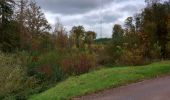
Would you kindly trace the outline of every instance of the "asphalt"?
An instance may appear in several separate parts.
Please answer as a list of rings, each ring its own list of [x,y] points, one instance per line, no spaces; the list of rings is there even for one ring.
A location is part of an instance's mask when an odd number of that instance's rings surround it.
[[[108,89],[110,90],[105,90],[105,91],[93,94],[84,96],[78,98],[74,98],[74,100],[170,100],[170,76],[166,76],[168,77],[163,77],[151,80],[147,80],[139,83],[131,84],[127,86],[123,86],[118,88]]]

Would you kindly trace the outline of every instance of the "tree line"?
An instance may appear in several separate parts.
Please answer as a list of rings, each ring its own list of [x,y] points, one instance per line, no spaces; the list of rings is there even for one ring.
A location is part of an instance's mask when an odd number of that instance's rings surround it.
[[[61,23],[56,23],[55,28],[55,29],[52,33],[51,30],[52,28],[45,17],[44,13],[42,12],[41,7],[37,5],[37,3],[33,0],[5,0],[1,0],[0,3],[0,49],[1,51],[10,52],[17,50],[35,50],[40,49],[38,50],[53,48],[57,45],[62,48],[67,47],[73,46],[74,45],[78,48],[80,47],[82,43],[86,43],[90,46],[92,41],[96,38],[96,33],[92,31],[85,31],[84,27],[82,26],[77,26],[73,27],[71,31],[69,36]],[[69,44],[72,43],[74,44]]]
[[[141,58],[140,59],[139,61],[143,61],[147,59],[165,59],[169,58],[169,53],[170,29],[169,24],[170,26],[170,1],[154,0],[145,0],[147,7],[143,9],[141,13],[137,14],[133,17],[128,17],[125,21],[124,27],[118,24],[114,25],[113,30],[112,41],[110,46],[108,52],[114,56],[111,57],[115,58],[114,61],[118,59],[124,59],[128,56],[133,56],[132,59],[135,59],[137,62],[137,58]]]
[[[29,51],[46,51],[54,49],[75,49],[73,48],[83,49],[87,48],[92,49],[96,49],[94,43],[96,37],[96,33],[92,31],[86,31],[83,26],[74,26],[68,33],[62,23],[58,21],[55,26],[54,31],[51,32],[52,28],[46,19],[44,14],[41,9],[34,0],[16,0],[18,1],[10,0],[1,0],[0,3],[0,50],[6,52],[20,51],[24,50]],[[137,14],[133,17],[128,17],[125,21],[123,28],[120,24],[115,24],[113,28],[113,33],[111,41],[107,45],[105,44],[104,46],[107,51],[106,51],[111,57],[113,62],[116,62],[125,57],[123,56],[130,56],[133,60],[135,56],[141,59],[139,60],[146,59],[159,59],[157,58],[165,59],[169,57],[169,52],[170,30],[170,1],[165,0],[145,0],[147,6],[142,11],[142,12]],[[130,52],[134,50],[136,52]]]
[[[57,82],[61,82],[70,76],[83,74],[88,72],[92,70],[100,69],[101,67],[109,64],[114,65],[141,65],[150,63],[156,60],[165,60],[170,58],[170,1],[160,0],[145,0],[147,6],[139,13],[132,17],[128,17],[125,21],[123,26],[119,24],[115,24],[113,27],[112,38],[96,39],[96,33],[92,31],[88,31],[82,26],[75,26],[68,32],[58,19],[54,28],[49,24],[44,14],[40,8],[35,1],[31,0],[0,0],[0,71],[0,99],[11,100],[27,100],[30,96],[35,94],[40,93],[54,86]]]

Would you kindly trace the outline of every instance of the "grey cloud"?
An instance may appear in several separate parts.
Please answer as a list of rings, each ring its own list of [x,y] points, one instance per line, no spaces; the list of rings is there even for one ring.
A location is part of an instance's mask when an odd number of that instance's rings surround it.
[[[43,9],[47,11],[51,11],[53,13],[71,14],[84,13],[89,11],[90,10],[98,8],[101,6],[101,0],[47,0],[49,1],[43,0],[36,0],[39,5],[43,7]],[[115,0],[103,0],[103,5],[105,5]]]
[[[56,17],[59,17],[60,18],[62,23],[66,26],[67,30],[69,31],[72,26],[78,25],[82,25],[88,30],[92,30],[98,33],[98,36],[100,36],[100,27],[101,29],[100,20],[102,16],[103,18],[103,34],[104,32],[103,37],[110,37],[112,33],[112,28],[115,23],[122,24],[122,26],[124,21],[128,16],[132,16],[145,6],[144,0],[103,0],[103,8],[102,12],[100,11],[101,1],[102,0],[36,0],[39,6],[40,5],[41,6],[43,10],[46,14],[47,19],[53,24],[54,24]]]
[[[119,11],[122,12],[132,12],[130,13],[136,12],[142,9],[140,8],[144,6],[145,5],[136,5],[132,4],[130,5],[126,5],[120,8]],[[132,14],[132,16],[133,16],[133,15]]]
[[[113,15],[115,14],[111,15],[107,15],[103,17],[103,23],[110,23],[111,22],[112,23],[119,19],[121,16],[122,15],[117,14],[119,15]]]

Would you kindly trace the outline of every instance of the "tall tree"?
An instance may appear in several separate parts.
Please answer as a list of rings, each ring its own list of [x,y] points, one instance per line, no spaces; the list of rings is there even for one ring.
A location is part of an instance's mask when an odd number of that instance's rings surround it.
[[[17,12],[16,10],[16,17],[18,18],[16,18],[22,26],[24,26],[26,19],[26,9],[28,8],[29,4],[28,0],[18,0],[16,3],[17,7],[16,5]]]
[[[26,16],[27,14],[26,9],[28,8],[29,4],[28,0],[18,0],[16,3],[17,6],[16,7],[15,15],[16,13],[15,17],[16,15],[16,19],[18,22],[20,27],[19,31],[20,29],[20,40],[21,44],[20,42],[20,48],[23,49],[27,47],[30,43],[29,44],[30,39],[29,41],[30,34],[28,34],[25,24],[26,24]]]
[[[154,41],[156,44],[158,41],[160,48],[161,46],[161,52],[162,58],[166,58],[167,53],[166,48],[166,46],[169,40],[168,39],[168,23],[167,25],[168,19],[167,21],[169,12],[167,8],[169,8],[170,4],[164,5],[166,4],[159,3],[155,3],[153,4],[149,7],[146,8],[143,13],[143,27],[146,27],[142,29],[144,30],[146,34],[147,33],[149,37],[153,37],[149,40],[151,41],[155,40]],[[145,26],[148,26],[149,24],[150,28]]]
[[[12,0],[1,0],[0,3],[0,17],[1,15],[0,19],[0,23],[3,28],[3,25],[8,24],[9,21],[11,20],[13,13],[14,1]]]
[[[160,2],[161,1],[163,0],[145,0],[145,2],[146,2],[148,7],[153,6],[151,5],[156,4]]]
[[[91,47],[91,46],[93,42],[96,38],[96,33],[92,31],[89,31],[85,32],[85,40],[89,47]]]
[[[32,1],[31,1],[28,10],[27,8],[27,13],[26,17],[27,17],[26,25],[29,30],[29,33],[30,31],[33,35],[37,35],[41,33],[42,33],[51,29],[51,27],[48,23],[48,22],[45,17],[44,14],[43,12],[42,14],[41,8],[38,6],[37,6],[36,2]]]
[[[115,24],[113,28],[113,31],[112,38],[116,38],[120,36],[121,38],[123,36],[124,32],[124,31],[121,25],[117,24]]]
[[[136,32],[140,32],[141,30],[141,23],[142,25],[141,21],[142,17],[141,19],[141,14],[137,14],[135,17],[135,26]]]
[[[135,27],[133,23],[133,17],[128,17],[125,21],[125,26],[126,34],[130,33],[135,32]]]
[[[112,44],[116,47],[114,48],[117,48],[117,46],[122,47],[123,46],[124,38],[124,30],[121,25],[117,24],[115,24],[113,28],[112,40]]]
[[[59,49],[64,49],[68,47],[68,36],[66,31],[64,27],[60,21],[58,20],[55,26],[54,32],[53,32],[55,39],[54,38],[55,42],[54,43],[56,44],[56,48]]]
[[[134,24],[134,22],[133,17],[128,17],[125,21],[125,36],[126,42],[128,45],[129,50],[131,48],[132,49],[137,47],[139,42],[139,40],[138,35],[136,30],[137,30]],[[138,22],[137,24],[139,24]]]
[[[108,46],[107,51],[109,54],[110,55],[111,55],[112,60],[115,62],[118,60],[123,52],[122,53],[124,41],[124,30],[121,25],[117,24],[115,24],[113,28],[112,41],[111,42]]]
[[[74,38],[77,49],[78,48],[80,47],[84,40],[84,38],[85,30],[83,26],[74,26],[70,32],[71,33],[71,37]]]
[[[3,51],[12,51],[13,49],[18,47],[18,42],[19,44],[18,39],[18,26],[17,22],[15,22],[12,18],[14,10],[14,3],[16,3],[12,0],[0,0],[0,49]]]

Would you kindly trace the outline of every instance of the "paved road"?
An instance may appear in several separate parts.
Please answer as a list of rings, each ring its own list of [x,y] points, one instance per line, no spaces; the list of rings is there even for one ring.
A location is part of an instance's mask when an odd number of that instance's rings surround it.
[[[95,94],[85,96],[78,98],[74,99],[77,100],[170,100],[170,76],[167,77],[159,78],[153,80],[149,80],[142,82],[133,84],[126,86],[121,87],[108,90]]]

